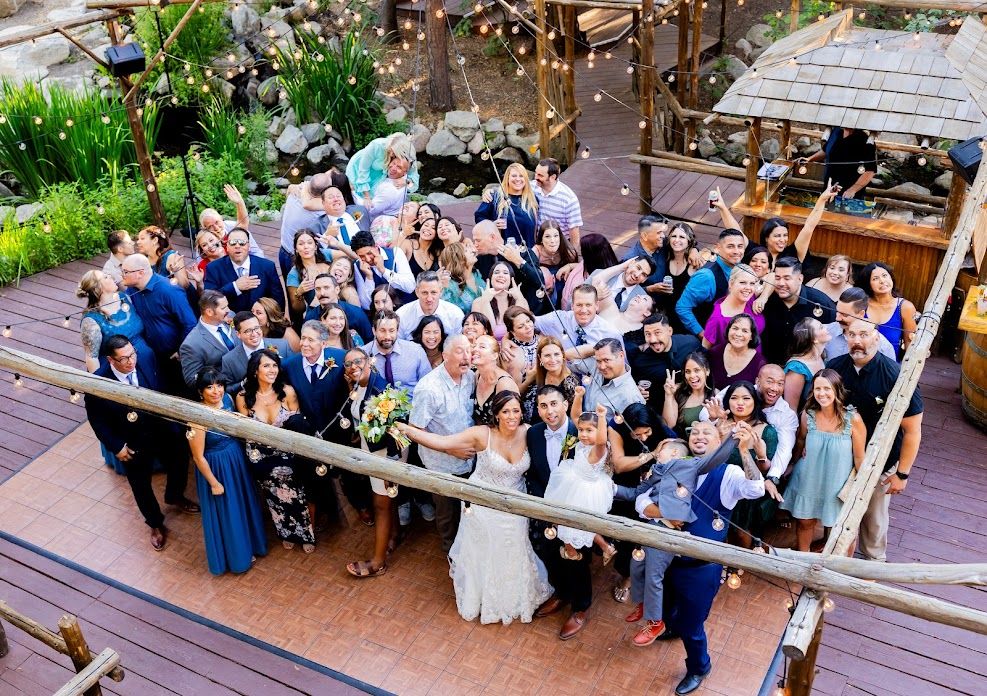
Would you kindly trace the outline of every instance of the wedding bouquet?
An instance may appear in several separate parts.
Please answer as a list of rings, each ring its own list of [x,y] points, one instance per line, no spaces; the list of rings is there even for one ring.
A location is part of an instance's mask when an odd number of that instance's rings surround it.
[[[396,441],[399,447],[403,449],[409,446],[410,440],[405,436],[401,434],[393,426],[397,422],[411,413],[411,399],[407,389],[392,387],[387,387],[383,392],[369,399],[361,420],[357,426],[357,430],[366,440],[370,444],[378,444],[385,434],[390,434]]]

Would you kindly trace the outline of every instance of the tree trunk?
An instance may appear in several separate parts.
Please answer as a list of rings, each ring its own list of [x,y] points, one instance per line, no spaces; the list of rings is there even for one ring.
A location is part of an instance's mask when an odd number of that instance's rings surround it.
[[[396,13],[396,0],[381,0],[379,7],[380,26],[384,33],[381,41],[385,43],[396,43],[399,39],[398,27]]]
[[[444,15],[444,0],[427,0],[426,23],[426,37],[428,58],[429,80],[429,104],[431,108],[443,111],[451,111],[454,107],[448,57],[447,21]],[[443,10],[443,17],[436,17],[436,11]]]

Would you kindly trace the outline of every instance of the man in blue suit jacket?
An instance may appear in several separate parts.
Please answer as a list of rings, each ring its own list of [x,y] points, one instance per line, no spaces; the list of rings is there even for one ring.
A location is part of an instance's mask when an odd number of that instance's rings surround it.
[[[571,614],[559,634],[561,639],[568,640],[581,631],[586,621],[585,613],[591,604],[592,592],[590,565],[592,554],[586,553],[578,560],[568,560],[561,558],[559,551],[562,542],[557,539],[548,540],[544,534],[545,527],[552,526],[544,522],[533,520],[529,527],[531,540],[535,551],[545,564],[550,582],[555,589],[555,594],[540,606],[535,616],[544,617],[559,611],[566,603],[571,605]],[[557,386],[545,385],[538,390],[536,403],[542,422],[530,427],[526,436],[531,463],[526,475],[528,493],[542,498],[552,472],[562,460],[573,457],[577,429],[568,416],[569,404],[563,392]]]
[[[349,388],[345,379],[343,364],[346,351],[326,346],[329,331],[321,322],[309,320],[302,325],[299,344],[300,352],[283,363],[284,374],[296,392],[301,412],[326,441],[347,442],[339,423],[348,397]],[[336,509],[332,486],[328,485],[328,478],[318,477],[307,482],[309,497],[323,512],[330,513]]]
[[[227,239],[227,256],[209,263],[206,268],[204,279],[204,288],[221,291],[227,298],[233,312],[250,311],[254,303],[262,297],[273,298],[283,310],[285,303],[284,291],[274,263],[264,258],[249,254],[249,236],[247,231],[239,227],[234,227],[230,232]]]
[[[95,434],[102,444],[122,462],[137,505],[151,531],[151,545],[157,552],[164,548],[167,534],[163,515],[151,485],[152,465],[162,440],[179,436],[155,415],[122,404],[88,394],[84,399],[87,416]],[[159,382],[151,367],[138,364],[136,350],[126,337],[117,334],[107,341],[108,362],[96,371],[94,375],[133,386],[159,391]],[[165,502],[179,507],[185,512],[197,512],[200,508],[185,497],[188,472],[188,459],[169,458],[165,463],[167,470]]]

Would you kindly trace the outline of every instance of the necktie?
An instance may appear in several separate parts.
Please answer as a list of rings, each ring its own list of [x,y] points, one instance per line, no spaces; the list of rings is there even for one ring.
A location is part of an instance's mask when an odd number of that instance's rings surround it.
[[[615,298],[615,303],[619,311],[622,304],[622,301],[626,291],[626,288],[622,288],[617,294]]]
[[[238,277],[242,278],[243,276],[244,278],[245,272],[246,272],[244,267],[240,266],[237,270]]]
[[[310,366],[309,380],[312,384],[317,380],[317,376],[318,364],[314,364]]]
[[[577,345],[582,345],[588,342],[586,334],[584,330],[581,326],[577,326],[575,332],[577,340]]]
[[[342,217],[338,217],[340,218],[337,218],[337,224],[342,228],[344,225],[344,220]]]
[[[394,354],[390,353],[385,354],[384,375],[387,383],[393,385],[394,383],[394,378],[392,366],[392,355]]]
[[[127,375],[127,380],[130,385],[135,386],[136,386],[136,381],[135,376],[133,372],[132,372]]]
[[[225,332],[222,326],[217,327],[217,332],[221,340],[227,349],[228,350],[232,350],[235,346],[235,345]]]

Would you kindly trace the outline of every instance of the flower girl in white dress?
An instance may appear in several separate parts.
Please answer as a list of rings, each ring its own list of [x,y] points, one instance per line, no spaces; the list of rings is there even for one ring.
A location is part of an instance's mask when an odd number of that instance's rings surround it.
[[[578,443],[575,447],[575,458],[562,460],[556,469],[552,471],[543,499],[604,514],[610,511],[614,496],[609,446],[607,438],[607,407],[597,404],[596,412],[583,412],[577,420]],[[598,534],[560,525],[557,529],[557,536],[564,544],[560,549],[561,555],[568,560],[578,560],[581,556],[580,548],[590,547],[595,543],[603,552],[605,565],[615,554],[615,548]]]

